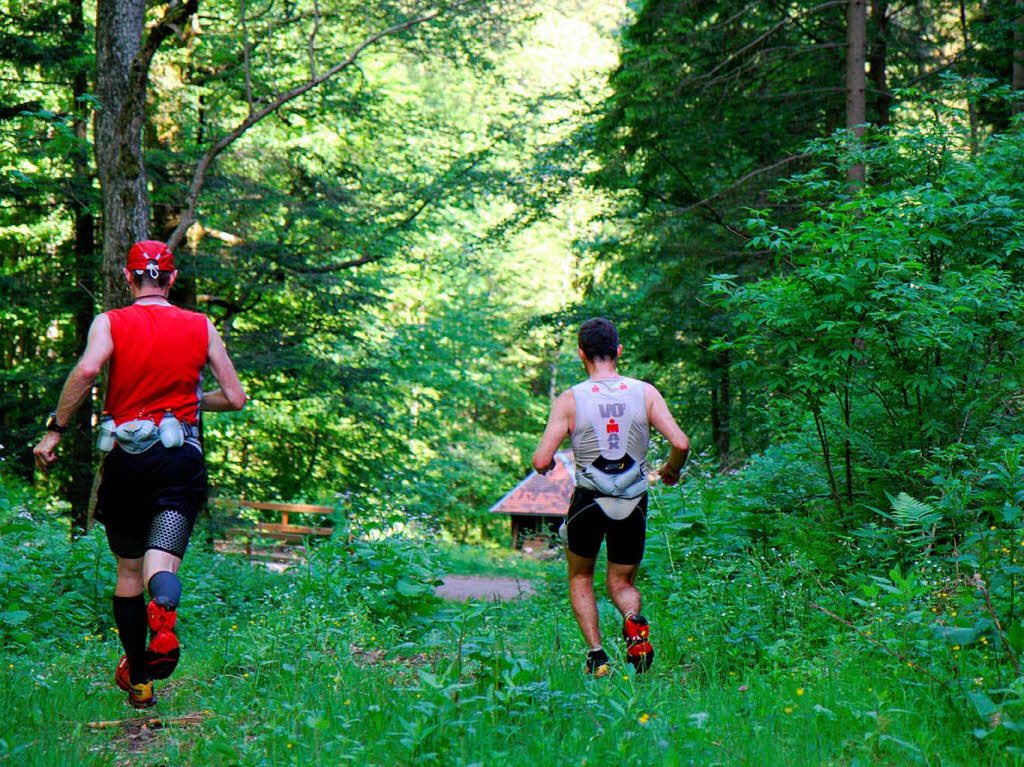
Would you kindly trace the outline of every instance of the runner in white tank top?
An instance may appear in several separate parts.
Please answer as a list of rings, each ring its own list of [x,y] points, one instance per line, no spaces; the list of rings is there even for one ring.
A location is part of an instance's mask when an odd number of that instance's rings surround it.
[[[608,564],[606,583],[609,595],[624,617],[623,636],[626,643],[626,657],[639,674],[649,668],[654,656],[647,623],[640,614],[641,599],[634,582],[643,553],[646,525],[647,489],[646,462],[650,425],[663,434],[672,446],[670,456],[657,471],[664,484],[675,485],[690,449],[689,440],[675,422],[661,394],[653,385],[618,375],[616,363],[622,351],[614,325],[606,319],[596,318],[584,322],[579,331],[579,354],[589,378],[562,394],[553,405],[547,426],[533,457],[534,468],[543,474],[554,467],[554,455],[566,436],[571,437],[576,467],[576,485],[565,525],[571,606],[589,648],[585,671],[600,676],[609,672],[609,660],[601,644],[593,582],[594,563],[602,541],[607,540]]]

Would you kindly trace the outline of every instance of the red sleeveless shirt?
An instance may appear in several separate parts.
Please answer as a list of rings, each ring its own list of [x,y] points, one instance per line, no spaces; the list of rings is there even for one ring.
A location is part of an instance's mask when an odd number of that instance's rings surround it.
[[[105,408],[117,424],[138,419],[152,419],[158,423],[167,409],[171,410],[180,421],[196,424],[201,391],[200,376],[208,356],[208,321],[205,315],[166,305],[135,305],[107,312],[113,343]]]

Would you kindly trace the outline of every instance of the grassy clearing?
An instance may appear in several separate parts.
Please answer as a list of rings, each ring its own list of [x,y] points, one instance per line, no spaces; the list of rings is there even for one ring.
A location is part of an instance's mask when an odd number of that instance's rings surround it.
[[[39,514],[28,527],[16,518],[0,535],[3,659],[0,669],[0,765],[339,765],[549,765],[1015,765],[1024,762],[1019,746],[1014,674],[987,641],[955,649],[921,644],[911,624],[878,607],[844,614],[887,647],[927,669],[928,677],[812,607],[812,601],[843,611],[843,594],[809,575],[808,546],[787,552],[742,542],[724,527],[689,536],[688,517],[659,501],[652,515],[648,557],[641,579],[658,655],[653,671],[639,679],[621,662],[612,677],[593,680],[582,675],[583,646],[566,601],[562,560],[540,563],[513,555],[441,550],[401,539],[320,546],[307,567],[282,576],[195,548],[182,571],[187,593],[180,616],[184,658],[172,681],[157,686],[160,716],[195,715],[189,723],[158,729],[129,726],[94,731],[86,725],[99,720],[142,720],[154,712],[133,712],[110,682],[120,649],[109,623],[112,564],[99,531],[69,547],[60,524]],[[443,604],[429,593],[434,574],[445,571],[515,573],[534,578],[538,595],[508,604]],[[605,643],[620,657],[619,622],[609,601],[601,600]]]

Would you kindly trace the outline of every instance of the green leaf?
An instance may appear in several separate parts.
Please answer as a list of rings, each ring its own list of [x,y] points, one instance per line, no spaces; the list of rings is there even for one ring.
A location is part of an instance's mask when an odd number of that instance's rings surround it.
[[[14,611],[0,613],[0,622],[11,626],[20,624],[30,617],[30,612],[23,610],[16,610]]]
[[[404,596],[410,597],[421,596],[430,588],[422,584],[416,584],[402,578],[397,581],[396,586],[397,591]]]
[[[986,694],[979,692],[972,692],[967,694],[979,715],[984,718],[988,718],[1000,709]]]

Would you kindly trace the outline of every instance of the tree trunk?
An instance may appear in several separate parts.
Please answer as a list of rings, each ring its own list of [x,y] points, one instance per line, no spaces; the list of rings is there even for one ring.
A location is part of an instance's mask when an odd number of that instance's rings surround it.
[[[864,132],[863,125],[866,121],[866,110],[865,93],[866,87],[865,64],[866,40],[866,7],[865,0],[849,0],[847,7],[847,47],[846,70],[846,127],[852,133],[851,144],[854,151],[859,150],[861,138]],[[849,167],[846,178],[852,183],[863,183],[865,176],[864,163],[857,162]]]
[[[868,75],[875,90],[875,113],[873,122],[881,127],[889,124],[892,98],[888,88],[886,67],[887,63],[889,24],[888,13],[889,5],[888,0],[873,0],[871,7],[871,20],[874,33],[868,61],[869,65]]]
[[[975,107],[973,94],[968,92],[967,99],[970,133],[969,148],[972,156],[976,155],[978,150],[977,130],[978,122],[977,111]],[[959,14],[964,48],[965,52],[970,50],[970,44],[969,29],[967,19],[965,0],[959,0]]]
[[[1013,63],[1012,86],[1019,94],[1014,106],[1014,112],[1019,113],[1024,113],[1024,0],[1016,0],[1016,6],[1018,13],[1014,29],[1014,40]]]
[[[90,202],[93,175],[86,146],[88,128],[81,99],[89,92],[88,72],[84,66],[79,66],[74,73],[72,84],[72,111],[75,116],[73,127],[74,133],[79,142],[72,157],[73,177],[68,203],[73,219],[73,253],[77,283],[74,293],[74,314],[79,356],[84,352],[89,329],[96,308],[93,296],[96,291],[95,224]],[[66,493],[71,505],[71,533],[73,537],[86,529],[92,479],[92,401],[90,396],[74,417],[71,434],[71,479]],[[71,7],[70,33],[76,47],[86,50],[83,0],[76,0]]]
[[[129,248],[134,242],[146,238],[149,224],[149,199],[141,145],[141,133],[144,121],[145,81],[132,77],[132,65],[141,48],[145,14],[145,0],[97,0],[96,16],[96,92],[99,102],[94,124],[94,140],[97,170],[102,191],[103,211],[103,305],[105,309],[119,307],[127,301],[128,293],[121,271]]]

